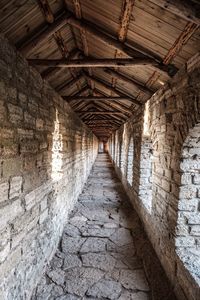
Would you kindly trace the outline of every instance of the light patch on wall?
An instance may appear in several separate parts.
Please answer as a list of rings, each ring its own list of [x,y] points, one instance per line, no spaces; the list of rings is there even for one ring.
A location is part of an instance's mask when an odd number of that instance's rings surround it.
[[[51,179],[52,177],[53,181],[57,181],[61,179],[62,179],[63,174],[62,170],[62,166],[63,162],[62,163],[63,157],[62,153],[63,147],[62,135],[60,132],[60,127],[58,115],[58,111],[56,109],[56,119],[54,122],[54,132],[52,133],[53,137],[52,154],[52,170]]]
[[[149,104],[149,100],[145,103],[144,118],[143,131],[143,135],[146,136],[150,136],[150,119]]]

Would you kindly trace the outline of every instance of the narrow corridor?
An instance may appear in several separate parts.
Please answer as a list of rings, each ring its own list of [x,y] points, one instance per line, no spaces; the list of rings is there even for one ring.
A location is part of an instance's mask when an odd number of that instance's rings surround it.
[[[46,272],[36,289],[32,298],[34,300],[60,299],[64,300],[89,299],[116,299],[125,300],[132,299],[136,300],[159,299],[175,299],[162,269],[144,233],[138,217],[128,201],[121,184],[116,175],[113,167],[106,154],[99,154],[94,165],[85,187],[73,212],[71,213],[68,224],[66,224],[60,244],[53,258],[47,267]]]

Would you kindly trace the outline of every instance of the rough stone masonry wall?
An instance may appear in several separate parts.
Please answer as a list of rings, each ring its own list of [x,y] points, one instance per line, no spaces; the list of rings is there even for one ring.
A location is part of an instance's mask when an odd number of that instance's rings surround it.
[[[28,300],[37,281],[42,274],[43,268],[56,248],[69,212],[72,208],[86,180],[96,156],[98,143],[96,138],[72,111],[68,105],[46,82],[42,80],[38,72],[29,66],[22,56],[17,53],[1,35],[0,37],[0,298],[5,300],[24,299]]]
[[[183,300],[195,300],[200,299],[200,236],[199,230],[200,226],[200,183],[199,179],[200,167],[200,154],[199,150],[200,130],[199,122],[200,118],[200,55],[196,54],[174,78],[154,95],[150,100],[149,110],[150,114],[150,128],[151,136],[147,139],[151,150],[151,164],[146,164],[146,170],[142,167],[144,138],[143,133],[143,112],[140,108],[134,118],[125,124],[125,130],[123,135],[123,127],[112,136],[109,143],[110,154],[115,165],[116,170],[130,198],[142,221],[154,248],[172,284],[178,299]],[[117,167],[115,153],[116,153],[114,140],[128,145],[132,136],[134,141],[133,176],[132,185],[127,181],[126,172],[128,160],[123,172]],[[142,191],[146,186],[145,182],[151,183],[152,194],[151,198],[151,209],[146,206]],[[150,166],[152,166],[152,174],[148,180]],[[127,154],[128,149],[124,149]]]

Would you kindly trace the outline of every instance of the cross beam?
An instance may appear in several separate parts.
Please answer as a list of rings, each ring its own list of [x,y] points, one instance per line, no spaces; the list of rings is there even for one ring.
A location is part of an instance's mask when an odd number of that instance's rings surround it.
[[[101,115],[108,115],[119,114],[123,114],[123,112],[117,111],[84,111],[78,110],[80,111],[76,111],[76,113],[81,114],[88,114],[99,115],[103,114]]]
[[[108,58],[100,59],[91,58],[77,59],[72,60],[62,58],[64,59],[28,59],[28,62],[32,65],[44,66],[62,68],[70,68],[95,67],[95,68],[100,67],[134,67],[137,65],[145,65],[156,66],[159,64],[151,59],[136,58],[134,59],[123,59],[118,58],[112,59]],[[163,69],[165,68],[163,65]]]
[[[133,102],[135,104],[140,106],[142,105],[141,102],[140,102],[134,98],[130,96],[128,96],[122,92],[114,88],[97,78],[93,76],[92,77],[88,75],[88,74],[84,72],[85,76],[88,77],[98,84],[104,87],[104,88],[108,89],[116,94],[121,97],[129,97],[129,101]]]
[[[86,101],[84,102],[93,101],[122,101],[126,100],[130,101],[130,98],[128,97],[103,97],[99,96],[101,97],[89,96],[88,97],[82,96],[63,96],[63,99],[69,102],[72,101]]]

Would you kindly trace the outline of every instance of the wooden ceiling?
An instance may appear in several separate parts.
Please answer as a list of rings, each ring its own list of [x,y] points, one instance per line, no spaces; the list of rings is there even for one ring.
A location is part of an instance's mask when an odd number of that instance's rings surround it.
[[[101,140],[106,140],[110,134],[130,118],[151,96],[157,90],[192,56],[200,50],[200,6],[197,0],[189,1],[181,0],[57,0],[0,0],[0,29],[26,58],[57,91],[70,104],[73,109]]]

